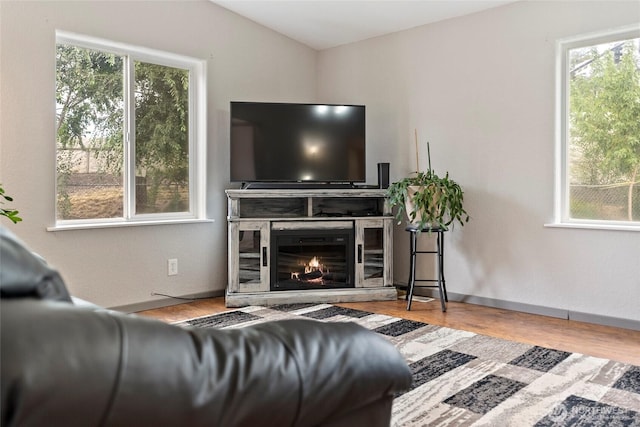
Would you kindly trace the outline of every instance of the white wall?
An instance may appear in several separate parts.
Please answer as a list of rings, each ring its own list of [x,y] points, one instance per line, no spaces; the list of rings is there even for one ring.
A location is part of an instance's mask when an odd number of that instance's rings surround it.
[[[368,147],[374,147],[367,170],[372,171],[376,161],[390,161],[392,182],[415,169],[414,129],[418,130],[421,168],[426,168],[426,141],[430,141],[432,163],[439,174],[447,171],[463,186],[471,223],[447,235],[445,259],[448,291],[510,306],[530,305],[549,308],[555,314],[566,312],[577,319],[583,314],[624,319],[633,324],[640,320],[640,232],[544,228],[553,219],[554,187],[554,66],[556,39],[640,22],[639,2],[585,1],[574,2],[525,1],[471,15],[320,52],[318,60],[318,98],[356,100],[368,105]],[[394,262],[396,282],[407,280],[407,240],[403,228],[396,228]]]
[[[2,222],[61,271],[73,294],[101,305],[112,307],[153,301],[152,292],[180,295],[224,290],[227,276],[226,201],[223,189],[228,188],[228,114],[230,100],[261,100],[307,102],[315,100],[316,58],[315,51],[223,9],[208,1],[17,1],[1,0],[0,5],[0,109],[0,181],[15,200],[13,206],[19,210],[25,221],[15,226],[7,221]],[[46,227],[54,225],[55,157],[55,33],[56,29],[207,59],[208,75],[208,217],[216,221],[202,224],[167,225],[53,232],[46,231]],[[179,259],[179,276],[168,277],[166,263],[169,258]]]
[[[415,169],[414,129],[418,129],[421,168],[426,168],[426,141],[430,141],[432,163],[438,173],[448,171],[463,187],[472,222],[447,234],[446,275],[449,292],[519,305],[531,305],[573,312],[631,320],[640,321],[640,232],[544,228],[553,218],[554,190],[554,69],[555,41],[559,38],[640,22],[640,4],[636,1],[523,1],[487,11],[320,52],[318,59],[318,93],[320,100],[361,102],[368,106],[368,171],[375,170],[375,162],[390,161],[392,182]],[[395,230],[394,270],[397,281],[407,280],[408,248],[402,227]]]

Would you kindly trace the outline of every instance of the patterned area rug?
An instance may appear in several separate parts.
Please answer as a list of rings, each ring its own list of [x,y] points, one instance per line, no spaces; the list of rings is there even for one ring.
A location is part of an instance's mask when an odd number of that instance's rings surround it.
[[[392,426],[608,426],[640,426],[640,367],[598,358],[494,338],[394,317],[324,304],[294,304],[265,307],[253,306],[180,323],[197,327],[241,327],[260,322],[301,316],[322,321],[352,321],[383,335],[394,344],[405,357],[413,372],[414,382],[411,389],[394,400]]]

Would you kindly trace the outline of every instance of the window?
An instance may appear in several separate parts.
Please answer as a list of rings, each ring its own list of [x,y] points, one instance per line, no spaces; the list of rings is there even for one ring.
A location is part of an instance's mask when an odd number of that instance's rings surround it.
[[[556,222],[566,224],[635,227],[640,226],[640,28],[635,28],[563,41],[558,44],[559,78],[559,155],[558,198],[556,206]]]
[[[58,32],[56,42],[56,133],[57,175],[56,226],[114,223],[133,223],[204,218],[204,134],[205,112],[203,95],[205,91],[204,62],[185,57]]]

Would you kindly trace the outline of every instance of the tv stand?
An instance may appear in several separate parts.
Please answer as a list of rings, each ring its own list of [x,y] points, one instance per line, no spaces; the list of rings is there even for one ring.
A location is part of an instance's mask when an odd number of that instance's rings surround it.
[[[256,189],[249,191],[242,189],[226,190],[228,201],[228,284],[226,292],[226,306],[231,307],[292,303],[325,303],[388,300],[396,300],[397,293],[393,284],[392,256],[393,228],[394,218],[386,198],[386,189],[298,189]],[[273,237],[284,230],[312,238],[325,231],[346,230],[353,235],[348,262],[354,263],[353,276],[345,288],[326,287],[290,290],[271,290],[272,267],[277,269],[272,256],[277,239]]]
[[[322,182],[251,182],[247,183],[242,183],[242,189],[287,189],[294,190],[298,189],[302,190],[319,189],[319,190],[326,189],[349,189],[356,188],[354,183]]]

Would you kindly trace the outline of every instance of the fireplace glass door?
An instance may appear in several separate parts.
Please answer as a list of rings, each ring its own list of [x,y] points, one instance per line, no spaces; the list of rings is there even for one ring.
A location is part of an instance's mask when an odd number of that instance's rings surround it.
[[[271,290],[292,290],[342,288],[354,287],[354,236],[353,229],[329,229],[313,230],[305,229],[303,230],[272,230],[271,241]]]

